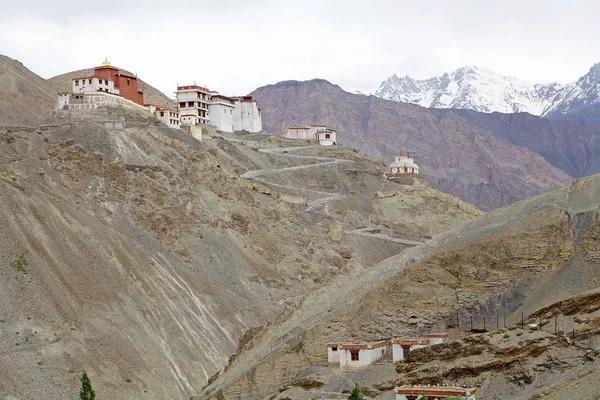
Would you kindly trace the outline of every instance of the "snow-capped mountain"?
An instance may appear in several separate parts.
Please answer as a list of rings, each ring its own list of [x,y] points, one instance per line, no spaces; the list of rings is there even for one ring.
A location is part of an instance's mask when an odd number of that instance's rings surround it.
[[[556,83],[536,84],[525,82],[518,79],[497,74],[487,69],[470,66],[461,68],[449,74],[424,80],[415,80],[408,76],[400,77],[393,75],[381,84],[375,95],[387,99],[418,104],[424,107],[470,109],[481,112],[500,112],[504,113],[527,112],[536,115],[563,119],[572,114],[577,119],[590,120],[590,114],[600,122],[600,114],[596,109],[600,109],[600,63],[593,65],[590,71],[576,82],[564,85]]]

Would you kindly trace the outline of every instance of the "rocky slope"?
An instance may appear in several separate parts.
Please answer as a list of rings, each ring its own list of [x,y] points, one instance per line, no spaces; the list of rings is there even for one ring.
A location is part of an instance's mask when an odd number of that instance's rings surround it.
[[[0,261],[0,355],[0,397],[64,399],[77,395],[80,370],[86,369],[98,394],[107,398],[184,399],[198,393],[213,375],[224,368],[236,350],[263,326],[284,320],[307,295],[347,275],[368,270],[375,264],[411,246],[391,239],[406,236],[416,242],[481,214],[477,209],[420,184],[415,192],[382,198],[375,195],[382,187],[394,191],[404,187],[383,180],[383,166],[346,147],[308,149],[277,154],[258,150],[287,144],[268,136],[210,139],[200,143],[179,131],[159,127],[150,114],[103,108],[91,113],[57,112],[36,128],[0,128]],[[364,227],[375,227],[383,237],[342,233]],[[107,129],[106,121],[124,121],[126,130]],[[239,177],[251,172],[264,178],[263,182]],[[318,201],[334,194],[337,200]]]
[[[544,157],[549,163],[573,177],[582,177],[600,172],[600,125],[586,124],[575,121],[566,120],[560,121],[541,118],[527,113],[509,114],[494,113],[490,114],[477,112],[469,110],[438,110],[442,114],[449,112],[455,113],[479,128],[492,132],[498,139],[517,146],[525,147]]]
[[[32,125],[47,115],[54,109],[57,98],[57,92],[55,88],[43,78],[30,71],[18,61],[0,54],[0,126],[5,125]]]
[[[308,297],[297,311],[284,323],[276,327],[268,327],[256,339],[254,348],[238,359],[203,393],[221,398],[262,398],[282,392],[283,399],[294,378],[311,375],[314,368],[326,362],[326,342],[364,341],[401,336],[413,336],[433,331],[448,330],[452,339],[469,338],[469,318],[473,316],[475,327],[482,328],[484,316],[495,329],[496,322],[510,326],[520,325],[522,312],[527,323],[542,321],[546,333],[539,336],[527,333],[519,344],[519,338],[501,331],[476,340],[483,345],[480,353],[440,352],[451,357],[441,365],[432,354],[425,354],[411,366],[399,368],[397,375],[390,378],[389,372],[370,374],[375,394],[388,393],[395,384],[417,379],[427,383],[460,381],[478,386],[484,398],[523,398],[570,381],[577,376],[582,379],[598,370],[600,363],[588,350],[600,347],[599,310],[597,284],[599,280],[600,174],[577,181],[571,186],[494,211],[452,230],[436,236],[430,241],[384,261],[368,271],[330,286]],[[555,317],[559,327],[569,331],[575,328],[577,348],[569,347],[567,341],[553,335]],[[478,343],[474,342],[463,348],[473,351]],[[273,351],[260,353],[266,347]],[[449,345],[461,347],[460,342]],[[457,311],[460,323],[456,325]]]
[[[390,162],[400,149],[408,149],[415,158],[427,180],[437,188],[455,195],[484,210],[491,210],[534,195],[542,193],[570,182],[570,177],[565,173],[553,167],[541,157],[528,149],[512,145],[495,137],[492,133],[475,125],[453,112],[441,113],[413,105],[384,100],[376,97],[351,94],[323,80],[314,80],[305,82],[289,81],[263,87],[251,93],[260,103],[263,110],[263,125],[266,131],[284,131],[290,126],[312,123],[322,123],[337,129],[340,142],[357,148],[372,157]]]
[[[408,76],[402,77],[394,75],[382,82],[375,95],[385,99],[418,104],[424,107],[440,108],[466,109],[488,113],[494,112],[509,113],[525,112],[554,119],[570,119],[586,122],[596,123],[600,121],[600,64],[597,63],[583,76],[575,82],[563,85],[555,83],[545,84],[532,84],[510,77],[502,76],[487,69],[472,66],[460,68],[452,73],[423,80],[415,80]]]

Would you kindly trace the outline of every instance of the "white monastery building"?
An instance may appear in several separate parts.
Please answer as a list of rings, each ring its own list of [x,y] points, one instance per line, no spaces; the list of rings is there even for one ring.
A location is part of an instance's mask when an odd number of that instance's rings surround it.
[[[195,85],[177,86],[176,99],[179,108],[181,125],[194,125],[209,124],[215,126],[217,130],[225,132],[244,131],[251,133],[257,133],[262,131],[262,115],[257,101],[250,96],[244,96],[240,98],[233,98],[221,95],[204,87]]]
[[[397,387],[394,390],[396,400],[418,400],[422,399],[435,400],[442,400],[450,397],[453,398],[458,398],[466,400],[475,400],[476,389],[474,388],[464,387],[452,385],[440,385],[436,386],[428,385],[407,385],[403,386]]]
[[[304,127],[290,127],[284,135],[285,138],[303,140],[313,140],[324,146],[335,145],[337,144],[336,132],[332,129],[328,128],[324,125],[318,125],[315,124]]]
[[[349,344],[345,343],[338,346],[339,362],[340,367],[345,368],[360,368],[365,367],[382,358],[386,351],[387,347],[387,341],[379,341],[381,342],[376,342],[356,344]]]
[[[188,125],[196,125],[209,123],[208,115],[209,113],[209,105],[211,101],[211,92],[206,88],[199,86],[194,83],[194,85],[182,86],[177,85],[176,99],[179,109],[181,123]]]
[[[447,340],[448,334],[446,333],[431,333],[426,335],[422,338],[412,338],[392,339],[392,358],[394,362],[401,361],[407,357],[410,351],[420,348],[422,348],[437,344],[443,343]]]
[[[253,96],[244,96],[235,100],[233,117],[234,127],[234,131],[246,131],[250,133],[258,133],[262,131],[262,117],[261,110],[258,106],[258,102],[251,97]]]
[[[415,174],[419,174],[419,167],[414,162],[413,158],[410,157],[410,153],[408,151],[406,156],[403,156],[403,151],[401,149],[399,157],[398,155],[395,159],[390,165],[390,172],[392,175],[399,174],[408,174],[406,173]]]
[[[179,112],[168,108],[157,106],[154,111],[154,113],[158,121],[172,128],[178,129],[181,127],[180,120]]]
[[[221,95],[214,91],[211,95],[211,101],[209,105],[209,124],[216,126],[217,130],[231,133],[235,131],[234,122],[235,100],[236,99]]]

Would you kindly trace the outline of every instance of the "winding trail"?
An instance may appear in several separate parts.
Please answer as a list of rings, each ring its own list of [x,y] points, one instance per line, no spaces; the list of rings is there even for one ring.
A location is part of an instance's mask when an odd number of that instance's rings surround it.
[[[355,161],[328,157],[311,156],[307,156],[288,154],[290,152],[323,147],[319,145],[313,145],[309,146],[302,146],[271,148],[260,148],[256,151],[269,154],[275,154],[285,157],[298,159],[317,160],[322,162],[290,167],[257,170],[249,171],[241,175],[242,178],[250,179],[264,184],[272,188],[283,189],[290,193],[302,196],[307,198],[307,208],[303,211],[308,212],[313,212],[329,202],[342,200],[348,196],[339,193],[335,193],[319,191],[297,187],[289,185],[284,185],[268,181],[263,176],[270,173],[277,173],[303,170],[328,165],[347,163],[355,163]],[[422,242],[399,238],[376,232],[378,228],[369,227],[343,231],[347,234],[364,237],[374,238],[391,242],[414,246],[424,243]],[[384,174],[384,180],[382,187],[385,183],[386,176]]]
[[[307,208],[303,211],[308,212],[314,211],[323,206],[328,202],[342,200],[347,196],[340,193],[335,193],[318,191],[270,182],[266,179],[262,178],[263,175],[271,173],[277,173],[302,170],[329,165],[348,163],[354,163],[354,161],[327,157],[310,156],[306,156],[287,154],[291,151],[295,151],[321,147],[322,146],[296,146],[298,147],[256,149],[260,152],[270,154],[277,154],[283,157],[323,161],[318,163],[289,167],[257,170],[249,171],[241,175],[242,178],[251,179],[271,187],[285,189],[289,192],[303,196],[307,198]]]

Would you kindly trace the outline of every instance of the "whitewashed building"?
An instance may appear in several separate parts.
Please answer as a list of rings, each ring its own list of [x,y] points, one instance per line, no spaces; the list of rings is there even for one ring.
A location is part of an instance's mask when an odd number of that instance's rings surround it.
[[[235,128],[234,124],[235,100],[236,99],[221,95],[215,92],[211,94],[211,101],[209,105],[209,124],[216,126],[217,130],[230,133],[234,132]]]
[[[165,107],[155,106],[154,113],[158,121],[172,128],[179,129],[181,126],[179,112]]]
[[[437,344],[443,343],[447,340],[448,334],[446,333],[430,333],[421,338],[404,338],[392,339],[392,358],[394,362],[401,361],[405,359],[411,351],[420,348],[422,348]]]
[[[86,78],[76,78],[72,80],[72,92],[75,93],[102,92],[115,94],[119,95],[121,91],[117,88],[115,88],[115,82],[111,80],[103,79],[96,77],[88,77]]]
[[[356,344],[342,344],[338,347],[340,368],[360,368],[368,366],[382,358],[386,351],[387,347],[386,341],[379,341],[381,342],[376,342]]]
[[[407,385],[403,386],[397,387],[394,390],[396,400],[419,400],[423,399],[434,400],[442,400],[448,398],[458,398],[466,400],[475,400],[476,388],[472,388],[453,385],[439,385],[435,386],[429,385]]]
[[[234,104],[234,111],[233,115],[234,129],[236,131],[246,131],[252,133],[258,133],[262,131],[262,117],[261,110],[258,106],[258,102],[251,97],[253,96],[243,96],[243,97],[235,99]]]
[[[211,101],[211,92],[206,88],[193,84],[195,85],[177,86],[176,99],[179,109],[181,124],[190,125],[209,124],[209,105]]]
[[[336,132],[324,125],[311,124],[304,127],[289,127],[287,131],[284,135],[285,138],[303,140],[313,140],[322,145],[327,146],[337,144]]]
[[[337,144],[336,133],[334,130],[328,129],[326,130],[317,132],[315,135],[315,139],[320,145],[327,146],[335,145]]]
[[[395,160],[390,164],[389,168],[392,175],[399,174],[419,174],[419,168],[412,158],[411,159],[409,151],[406,156],[403,156],[403,151],[401,150],[399,156],[395,157]]]
[[[336,343],[331,343],[327,345],[328,357],[328,363],[337,364],[339,364],[340,360],[340,351],[339,347],[340,345]]]

